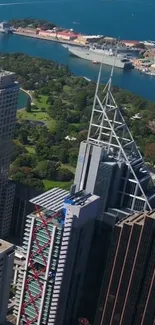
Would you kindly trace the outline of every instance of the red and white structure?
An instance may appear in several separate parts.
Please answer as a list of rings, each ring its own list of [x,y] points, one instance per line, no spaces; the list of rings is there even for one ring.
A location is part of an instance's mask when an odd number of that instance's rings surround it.
[[[94,226],[94,220],[98,211],[99,197],[95,195],[86,194],[82,191],[70,195],[67,191],[59,189],[53,189],[31,200],[35,208],[35,212],[28,216],[26,222],[24,238],[24,250],[26,257],[26,262],[24,268],[20,271],[16,293],[16,305],[15,314],[17,317],[17,325],[21,324],[30,325],[39,325],[46,324],[51,325],[62,324],[68,315],[66,315],[68,301],[71,299],[71,304],[74,300],[74,297],[80,295],[80,289],[83,282],[87,263],[88,253],[88,248],[90,247]],[[83,249],[83,255],[84,259],[81,265],[82,281],[79,285],[79,291],[70,290],[73,279],[77,277],[75,265],[77,258],[77,253],[79,249]],[[87,222],[91,222],[88,234],[81,241],[81,231]]]

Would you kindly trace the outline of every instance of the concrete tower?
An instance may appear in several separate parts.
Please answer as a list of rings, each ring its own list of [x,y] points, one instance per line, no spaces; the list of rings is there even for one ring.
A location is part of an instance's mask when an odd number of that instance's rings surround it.
[[[16,78],[14,73],[4,71],[0,71],[0,237],[3,238],[8,236],[10,227],[13,204],[15,186],[8,183],[8,173],[10,161],[12,153],[12,142],[15,126],[17,105],[19,88],[19,84],[16,82]]]

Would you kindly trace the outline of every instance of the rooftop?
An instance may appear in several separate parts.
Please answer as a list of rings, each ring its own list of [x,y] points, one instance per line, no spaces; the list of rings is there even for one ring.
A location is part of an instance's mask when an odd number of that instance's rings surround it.
[[[14,75],[14,73],[12,72],[1,70],[0,71],[0,77],[2,77],[10,75]]]
[[[71,37],[75,37],[79,35],[76,34],[71,32],[64,31],[60,31],[62,32],[58,32],[58,35],[67,36]]]
[[[93,195],[90,193],[86,194],[82,189],[81,191],[77,192],[76,193],[72,195],[68,195],[66,199],[65,197],[64,203],[73,205],[84,206],[97,199],[99,197],[95,195]]]
[[[118,225],[122,227],[125,224],[133,225],[133,224],[137,223],[141,225],[143,225],[146,218],[146,217],[151,218],[153,218],[155,221],[155,211],[151,211],[153,212],[148,212],[134,213],[134,214],[127,217],[118,223]]]
[[[1,239],[0,240],[0,253],[2,253],[9,249],[9,248],[13,248],[13,245],[10,243]]]
[[[133,44],[138,44],[139,42],[140,41],[132,40],[123,40],[120,42],[124,43]]]
[[[92,202],[98,198],[98,196],[94,195],[90,194],[92,193],[87,194],[83,191],[80,191],[74,194],[69,194],[71,193],[67,191],[62,189],[56,188],[53,189],[48,191],[30,200],[30,202],[36,205],[36,211],[35,211],[29,216],[31,217],[38,218],[38,219],[42,218],[47,221],[45,222],[48,223],[52,223],[58,227],[62,228],[64,226],[65,214],[65,209],[64,204],[67,204],[80,206],[84,206]]]
[[[69,191],[67,191],[62,189],[56,188],[54,188],[50,190],[30,200],[30,202],[34,204],[35,205],[39,206],[46,209],[51,210],[56,212],[63,208],[64,200],[69,194]]]

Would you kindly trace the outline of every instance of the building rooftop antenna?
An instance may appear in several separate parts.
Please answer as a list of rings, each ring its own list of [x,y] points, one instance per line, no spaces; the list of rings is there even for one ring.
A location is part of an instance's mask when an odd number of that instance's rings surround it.
[[[102,70],[104,62],[104,57],[102,57],[102,63],[101,61],[98,77],[97,82],[94,99],[92,111],[89,127],[88,135],[87,140],[90,140],[91,128],[93,126],[93,122],[94,114],[96,110],[96,108],[95,108],[98,101],[98,97],[100,82],[101,80]],[[114,70],[117,56],[118,48],[118,41],[117,43],[114,58],[113,66],[112,67],[109,80],[108,81],[103,90],[103,94],[105,94],[105,95],[102,101],[102,103],[103,105],[105,101],[107,105],[111,96],[113,99],[113,97],[111,93],[112,77],[113,79]],[[98,118],[99,122],[101,118],[101,125],[103,122],[101,115],[103,115],[102,112]],[[95,136],[97,133],[97,129],[95,132]],[[99,136],[98,139],[99,141]],[[101,134],[100,135],[101,137]]]
[[[151,205],[143,189],[142,180],[144,181],[144,178],[148,183],[148,187],[152,193],[152,195],[155,195],[155,191],[152,191],[153,187],[153,182],[149,173],[144,163],[143,159],[139,150],[136,144],[124,119],[120,110],[117,105],[112,93],[111,88],[115,65],[117,59],[118,49],[118,41],[114,57],[114,62],[111,71],[110,77],[101,94],[100,83],[102,68],[104,61],[102,61],[99,71],[92,111],[89,127],[87,141],[88,143],[96,145],[101,146],[105,149],[106,153],[114,159],[120,162],[120,163],[124,162],[128,168],[130,177],[134,187],[134,191],[132,201],[132,209],[134,209],[135,204],[136,200],[140,197],[144,202],[144,210],[152,210]]]

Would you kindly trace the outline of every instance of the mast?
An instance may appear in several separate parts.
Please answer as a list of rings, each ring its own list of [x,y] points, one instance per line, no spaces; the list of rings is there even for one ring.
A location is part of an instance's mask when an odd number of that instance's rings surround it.
[[[145,165],[143,159],[139,150],[116,102],[112,93],[112,82],[114,71],[118,48],[118,43],[117,43],[115,55],[110,77],[101,94],[101,90],[100,83],[102,70],[103,60],[100,66],[96,88],[92,110],[88,133],[87,142],[95,145],[102,146],[109,157],[113,157],[117,161],[125,163],[128,168],[124,189],[122,191],[122,203],[124,197],[128,195],[131,197],[131,209],[137,210],[136,206],[141,205],[143,210],[152,210],[152,208],[147,195],[149,189],[153,187],[153,183]],[[128,194],[127,185],[130,181],[130,187],[133,187],[132,193]],[[142,185],[147,183],[147,188]]]

